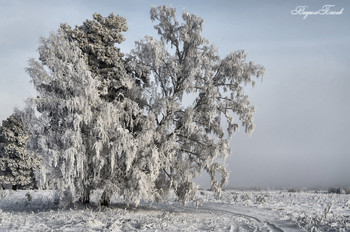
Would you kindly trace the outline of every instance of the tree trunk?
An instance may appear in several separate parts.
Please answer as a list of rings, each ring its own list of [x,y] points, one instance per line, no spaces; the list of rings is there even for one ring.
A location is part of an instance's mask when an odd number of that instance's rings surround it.
[[[80,198],[79,201],[80,202],[84,204],[90,204],[90,188],[86,188]]]
[[[100,205],[102,206],[106,206],[106,207],[110,206],[111,201],[112,191],[108,190],[104,190],[104,191],[101,197],[100,201]]]

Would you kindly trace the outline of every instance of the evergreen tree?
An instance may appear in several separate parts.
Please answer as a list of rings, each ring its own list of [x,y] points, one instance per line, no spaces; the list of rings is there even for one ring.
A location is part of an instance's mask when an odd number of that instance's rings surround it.
[[[73,29],[67,24],[61,24],[62,30],[67,34],[67,38],[71,41],[75,41],[77,45],[81,50],[84,56],[88,68],[94,77],[98,79],[99,83],[98,87],[101,98],[107,101],[121,100],[126,97],[141,103],[141,93],[140,88],[148,85],[148,76],[146,72],[139,67],[137,73],[129,64],[127,59],[124,59],[124,55],[116,45],[122,43],[125,39],[122,33],[128,30],[126,19],[118,15],[111,14],[107,17],[104,17],[99,14],[93,14],[93,20],[86,20],[81,26],[77,26]],[[45,59],[41,56],[41,60]]]
[[[13,187],[13,189],[31,189],[36,188],[36,185],[34,171],[39,168],[40,163],[40,159],[30,156],[29,155],[26,148],[26,143],[29,137],[29,135],[19,115],[20,114],[13,113],[8,119],[3,121],[0,130],[0,185],[11,184]]]

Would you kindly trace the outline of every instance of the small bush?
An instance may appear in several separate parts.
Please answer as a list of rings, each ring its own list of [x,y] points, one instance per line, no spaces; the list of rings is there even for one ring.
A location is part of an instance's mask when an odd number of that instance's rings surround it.
[[[341,190],[342,189],[333,187],[328,189],[328,193],[332,193],[339,194],[341,193]]]
[[[27,201],[29,202],[32,201],[32,197],[30,193],[28,191],[25,196],[27,197]]]
[[[298,192],[299,194],[300,190],[299,189],[291,188],[292,189],[288,189],[287,192],[290,193],[294,193]]]

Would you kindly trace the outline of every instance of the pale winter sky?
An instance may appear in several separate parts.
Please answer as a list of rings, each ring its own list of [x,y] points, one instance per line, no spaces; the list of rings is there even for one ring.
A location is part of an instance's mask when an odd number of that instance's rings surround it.
[[[13,111],[13,107],[23,107],[25,98],[36,95],[24,70],[30,57],[37,57],[38,40],[40,36],[47,36],[49,32],[57,30],[60,23],[66,22],[71,25],[81,25],[85,19],[91,19],[94,11],[106,16],[113,12],[126,18],[130,29],[125,35],[127,40],[120,46],[125,53],[133,48],[135,40],[143,38],[146,34],[155,35],[149,13],[151,6],[165,4],[176,7],[179,13],[184,9],[196,14],[204,19],[204,35],[217,46],[221,57],[234,50],[245,49],[248,53],[248,59],[265,66],[267,71],[263,82],[258,82],[255,88],[248,90],[252,104],[256,105],[256,130],[250,137],[241,131],[234,136],[231,143],[232,155],[226,162],[231,171],[230,186],[260,187],[325,186],[350,185],[350,39],[350,2],[345,0],[329,1],[318,0],[290,1],[270,1],[260,0],[238,1],[225,1],[203,0],[199,1],[123,0],[102,0],[98,1],[80,0],[0,0],[0,120],[6,119]],[[292,15],[291,11],[300,6],[308,6],[305,11],[319,11],[325,4],[334,5],[329,11],[338,11],[344,8],[341,15],[311,15],[304,19],[302,15]],[[205,186],[207,182],[205,176],[198,181]]]

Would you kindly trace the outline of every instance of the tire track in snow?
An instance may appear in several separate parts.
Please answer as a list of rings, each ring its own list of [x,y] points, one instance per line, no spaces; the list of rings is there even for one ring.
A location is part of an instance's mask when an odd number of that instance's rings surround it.
[[[248,219],[249,220],[253,220],[257,222],[262,225],[264,225],[269,228],[272,232],[283,232],[285,231],[278,227],[274,224],[268,221],[263,221],[256,217],[245,214],[234,212],[229,211],[229,210],[213,208],[209,207],[204,207],[200,209],[202,209],[206,211],[213,212],[220,212],[236,216]]]
[[[261,223],[264,223],[271,231],[282,232],[300,232],[301,228],[296,224],[290,220],[276,220],[270,210],[269,214],[258,208],[254,207],[254,208],[245,207],[236,208],[234,205],[218,203],[206,203],[202,205],[208,210],[218,211],[222,211],[230,214],[244,217],[253,219]]]
[[[301,228],[296,225],[296,224],[289,220],[280,221],[272,220],[271,215],[267,216],[262,214],[258,208],[254,211],[248,208],[244,210],[241,208],[237,209],[233,208],[235,206],[231,205],[218,203],[204,203],[203,205],[198,207],[190,206],[183,206],[180,204],[174,204],[170,207],[177,211],[196,213],[203,213],[228,214],[235,217],[243,218],[249,221],[256,223],[263,228],[262,231],[283,232],[300,232]],[[237,212],[242,211],[244,212]]]

